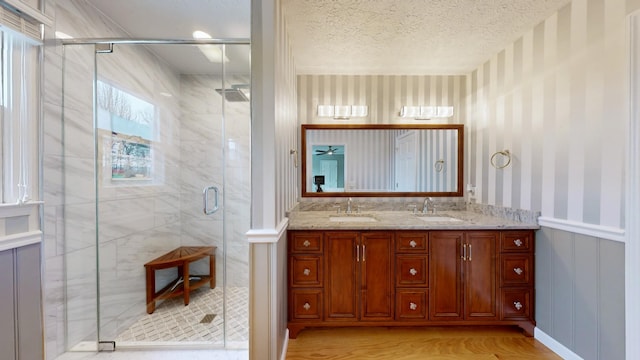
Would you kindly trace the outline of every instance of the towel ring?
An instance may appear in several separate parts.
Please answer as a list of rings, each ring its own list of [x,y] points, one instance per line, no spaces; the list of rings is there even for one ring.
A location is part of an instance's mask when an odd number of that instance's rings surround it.
[[[496,168],[497,169],[502,169],[508,166],[511,162],[511,156],[510,151],[505,149],[506,150],[495,152],[491,157],[490,161],[492,166]],[[507,158],[507,159],[506,163],[500,166],[496,164],[495,159],[497,155],[501,155]]]
[[[435,171],[439,173],[443,171],[444,167],[444,165],[445,161],[441,159],[442,160],[437,160],[434,164]]]

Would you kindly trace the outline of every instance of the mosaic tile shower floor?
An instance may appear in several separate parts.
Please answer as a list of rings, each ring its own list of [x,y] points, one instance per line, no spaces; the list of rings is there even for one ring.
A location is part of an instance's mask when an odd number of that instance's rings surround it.
[[[153,314],[145,315],[139,319],[126,330],[119,334],[115,340],[118,345],[127,345],[146,344],[156,342],[185,342],[206,343],[212,345],[224,345],[224,339],[223,288],[211,289],[204,287],[191,292],[190,304],[185,306],[181,297],[169,299],[157,304],[156,309]],[[248,348],[248,288],[234,287],[227,287],[227,343],[227,347],[238,348]],[[215,315],[209,323],[211,315]]]

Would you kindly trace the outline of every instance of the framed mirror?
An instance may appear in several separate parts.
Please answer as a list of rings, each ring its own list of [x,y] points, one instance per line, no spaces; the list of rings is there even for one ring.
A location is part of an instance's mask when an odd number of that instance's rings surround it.
[[[419,196],[448,197],[463,196],[463,160],[464,126],[456,124],[428,125],[382,125],[378,124],[340,125],[326,125],[306,124],[301,126],[302,165],[301,188],[303,197],[400,197]]]

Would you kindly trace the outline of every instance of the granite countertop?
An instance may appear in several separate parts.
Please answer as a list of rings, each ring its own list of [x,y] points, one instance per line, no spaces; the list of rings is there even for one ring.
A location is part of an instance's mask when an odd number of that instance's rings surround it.
[[[488,215],[472,211],[464,210],[441,211],[434,214],[415,214],[410,211],[370,211],[349,214],[339,213],[335,211],[293,211],[289,213],[289,230],[402,230],[485,230],[522,229],[539,229],[539,225],[535,223],[520,222],[500,217]]]

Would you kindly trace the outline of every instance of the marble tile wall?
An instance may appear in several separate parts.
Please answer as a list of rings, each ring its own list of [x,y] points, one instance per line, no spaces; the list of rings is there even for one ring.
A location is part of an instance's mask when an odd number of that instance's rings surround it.
[[[115,338],[116,333],[144,312],[145,292],[144,263],[180,245],[218,245],[217,284],[223,284],[222,237],[228,236],[228,284],[248,286],[248,245],[244,235],[249,228],[250,189],[249,158],[250,116],[249,103],[226,103],[224,127],[220,121],[222,114],[221,98],[212,88],[221,82],[219,78],[180,77],[163,66],[148,52],[140,47],[117,45],[113,54],[99,54],[97,63],[99,78],[128,91],[154,104],[158,115],[156,138],[153,143],[154,159],[154,178],[141,187],[124,182],[115,183],[110,180],[110,168],[102,168],[99,161],[97,181],[94,177],[94,146],[92,112],[93,46],[64,46],[47,39],[45,50],[44,150],[45,312],[47,358],[54,358],[81,341],[95,341],[97,317],[96,252],[100,253],[100,294],[101,338]],[[103,18],[84,1],[64,1],[48,0],[48,12],[56,18],[54,29],[46,29],[46,38],[51,39],[56,29],[76,37],[123,37],[116,25]],[[210,217],[202,214],[202,188],[214,184],[224,190],[222,210]],[[162,273],[165,283],[176,274],[174,269]],[[248,83],[248,76],[228,79],[232,83]],[[98,142],[98,160],[105,154]],[[228,167],[224,168],[222,154],[226,154]],[[172,93],[173,97],[161,96],[159,92]],[[223,215],[229,225],[223,230]],[[196,270],[207,263],[195,264]],[[96,206],[96,187],[99,201]],[[222,140],[223,130],[228,136]]]
[[[181,80],[182,87],[181,102],[182,113],[181,142],[182,159],[181,180],[181,214],[184,245],[195,245],[212,244],[217,247],[218,255],[223,251],[222,236],[227,238],[227,270],[226,286],[248,286],[248,254],[249,250],[245,235],[250,226],[250,109],[249,102],[224,102],[224,116],[219,94],[213,90],[221,87],[221,78],[216,76],[182,75]],[[205,186],[217,186],[220,190],[219,199],[221,207],[217,212],[209,216],[203,215],[202,202],[202,193]],[[249,83],[249,76],[231,75],[226,77],[227,85]],[[222,282],[222,264],[217,263],[218,284]],[[205,264],[195,264],[195,271],[204,271]],[[224,123],[210,119],[224,117]],[[226,227],[222,226],[223,217]]]

